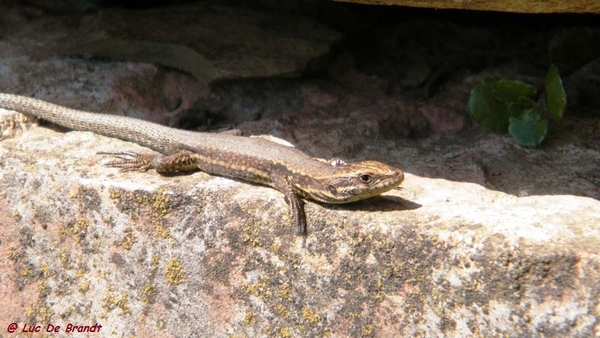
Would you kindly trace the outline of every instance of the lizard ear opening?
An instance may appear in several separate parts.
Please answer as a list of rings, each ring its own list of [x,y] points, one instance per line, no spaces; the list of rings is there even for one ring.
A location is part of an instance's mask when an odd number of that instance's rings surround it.
[[[334,186],[333,185],[329,185],[328,188],[329,192],[333,195],[334,195],[334,196],[338,194],[337,188]]]

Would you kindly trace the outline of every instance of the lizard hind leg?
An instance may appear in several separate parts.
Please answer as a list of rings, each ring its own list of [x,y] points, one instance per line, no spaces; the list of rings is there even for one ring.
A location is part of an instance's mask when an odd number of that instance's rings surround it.
[[[172,155],[154,154],[141,154],[133,152],[100,152],[97,154],[113,156],[115,159],[107,163],[107,166],[121,169],[123,171],[146,171],[154,168],[157,172],[166,174],[187,171],[198,170],[197,158],[194,153],[186,150],[181,151]]]
[[[23,114],[13,111],[6,110],[2,110],[0,113],[0,140],[11,138],[19,136],[24,132],[29,129],[33,126],[37,126],[40,122],[38,118]]]

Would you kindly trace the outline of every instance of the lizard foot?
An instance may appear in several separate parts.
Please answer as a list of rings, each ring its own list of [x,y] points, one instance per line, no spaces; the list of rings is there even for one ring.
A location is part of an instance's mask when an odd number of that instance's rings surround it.
[[[115,159],[107,163],[106,166],[118,168],[124,171],[146,171],[150,169],[154,168],[153,161],[155,155],[145,154],[141,154],[133,152],[99,152],[96,154],[103,155],[107,155],[115,157]]]

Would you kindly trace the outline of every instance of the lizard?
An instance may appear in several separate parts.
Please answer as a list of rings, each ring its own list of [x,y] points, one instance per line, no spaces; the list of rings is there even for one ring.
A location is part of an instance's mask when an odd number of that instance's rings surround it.
[[[282,192],[289,207],[292,221],[300,234],[306,235],[307,228],[304,199],[327,204],[337,204],[348,203],[377,196],[399,186],[405,178],[402,170],[377,161],[366,161],[347,163],[337,157],[326,161],[312,157],[296,148],[258,137],[248,137],[225,133],[200,132],[177,129],[130,117],[93,113],[69,108],[33,98],[0,92],[0,108],[42,119],[73,130],[85,131],[136,143],[159,153],[153,154],[143,154],[132,152],[98,153],[115,157],[107,166],[119,168],[124,171],[144,171],[152,169],[161,174],[199,170],[210,174],[228,177],[268,186]]]

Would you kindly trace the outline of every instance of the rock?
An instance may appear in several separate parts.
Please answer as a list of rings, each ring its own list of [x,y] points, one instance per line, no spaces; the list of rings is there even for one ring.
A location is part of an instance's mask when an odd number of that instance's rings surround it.
[[[313,20],[303,16],[200,3],[143,10],[129,10],[118,8],[106,9],[87,16],[81,22],[81,31],[73,32],[63,43],[68,47],[58,48],[64,53],[159,64],[183,70],[193,75],[199,80],[206,83],[216,80],[248,78],[293,77],[322,71],[333,57],[330,53],[334,45],[341,41],[342,35]]]
[[[426,1],[418,0],[336,0],[338,1],[377,5],[392,5],[444,9],[455,9],[485,11],[495,11],[525,13],[600,13],[600,5],[597,1],[591,0],[575,0],[569,1],[551,0],[519,1],[521,0],[487,1],[472,1],[462,2],[439,0],[430,0]]]
[[[163,178],[154,172],[122,172],[101,165],[105,160],[94,153],[116,149],[145,151],[136,145],[83,132],[56,133],[46,128],[35,128],[18,138],[0,142],[0,277],[3,286],[0,301],[0,323],[60,325],[63,331],[69,325],[102,325],[101,332],[141,336],[158,332],[173,336],[443,336],[538,336],[594,336],[600,332],[600,201],[570,195],[517,197],[486,189],[475,184],[425,178],[408,174],[404,186],[379,198],[344,206],[328,206],[307,202],[308,237],[295,236],[282,194],[272,189],[201,173]]]

